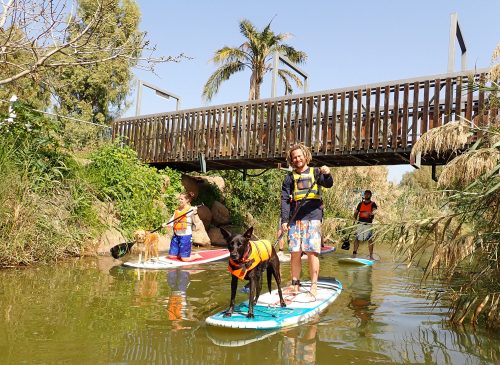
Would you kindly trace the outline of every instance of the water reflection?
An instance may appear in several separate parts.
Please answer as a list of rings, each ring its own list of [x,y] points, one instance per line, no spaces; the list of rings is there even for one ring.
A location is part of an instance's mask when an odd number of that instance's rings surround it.
[[[289,365],[295,365],[302,364],[307,365],[312,364],[316,364],[317,329],[317,323],[312,324],[307,324],[287,330],[283,332],[282,347],[282,364]]]
[[[347,281],[344,285],[350,288],[350,300],[348,306],[348,308],[352,310],[353,316],[358,319],[359,323],[357,327],[359,335],[362,337],[366,337],[370,335],[370,332],[374,330],[372,323],[372,319],[377,306],[376,304],[372,302],[372,293],[373,289],[372,278],[373,266],[368,266],[366,267],[351,268],[346,271]]]
[[[221,331],[205,325],[205,318],[227,307],[230,293],[230,277],[223,262],[204,267],[204,272],[182,270],[137,272],[100,259],[78,260],[48,267],[43,266],[19,270],[0,270],[0,364],[55,364],[59,363],[94,364],[288,364],[296,363],[339,364],[492,364],[500,362],[500,334],[484,331],[462,332],[443,323],[447,308],[432,307],[424,290],[412,291],[419,278],[408,275],[408,270],[388,262],[378,263],[372,268],[338,268],[335,258],[325,259],[321,263],[322,276],[337,276],[344,286],[342,294],[314,322],[281,331]],[[237,293],[236,302],[246,300],[247,294]],[[439,283],[429,283],[433,287],[439,287]]]

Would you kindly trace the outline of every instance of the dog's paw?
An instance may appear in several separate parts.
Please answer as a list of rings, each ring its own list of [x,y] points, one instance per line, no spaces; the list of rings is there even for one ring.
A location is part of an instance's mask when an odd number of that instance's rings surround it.
[[[285,301],[281,301],[280,305],[282,306],[280,307],[286,307],[286,305]]]
[[[228,312],[225,312],[223,316],[224,318],[231,317],[232,316],[232,312],[226,311]]]
[[[254,314],[252,313],[248,313],[247,316],[247,318],[251,319],[255,318]]]

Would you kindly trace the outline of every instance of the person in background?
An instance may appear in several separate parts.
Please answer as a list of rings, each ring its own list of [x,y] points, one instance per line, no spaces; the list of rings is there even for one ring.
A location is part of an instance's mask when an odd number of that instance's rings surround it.
[[[353,250],[353,257],[356,257],[360,242],[364,241],[368,241],[369,245],[369,259],[374,261],[373,254],[374,244],[373,240],[372,223],[378,207],[376,203],[371,200],[372,194],[371,190],[366,190],[363,195],[363,199],[357,206],[354,212],[354,218],[357,223],[356,231]]]

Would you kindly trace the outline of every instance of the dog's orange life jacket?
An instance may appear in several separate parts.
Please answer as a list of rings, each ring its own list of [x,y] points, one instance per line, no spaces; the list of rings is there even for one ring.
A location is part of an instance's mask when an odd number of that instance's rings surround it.
[[[260,240],[256,241],[250,241],[250,253],[248,257],[244,257],[241,261],[236,262],[229,258],[229,264],[228,269],[231,274],[235,276],[240,280],[244,280],[246,274],[258,265],[259,263],[267,261],[270,259],[272,251],[272,246],[269,240]]]
[[[186,213],[191,209],[191,206],[189,206],[182,210],[175,210],[174,213],[174,219],[175,221],[173,227],[174,231],[184,230],[187,229],[188,223],[188,218]],[[177,220],[175,219],[180,218]]]
[[[361,202],[359,210],[359,217],[362,218],[367,218],[367,219],[371,218],[371,214],[373,210],[373,201],[368,202],[370,203],[365,203],[364,201],[362,202]]]

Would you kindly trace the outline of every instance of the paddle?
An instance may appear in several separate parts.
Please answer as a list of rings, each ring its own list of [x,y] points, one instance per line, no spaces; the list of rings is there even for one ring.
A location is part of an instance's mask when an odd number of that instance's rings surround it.
[[[110,250],[110,252],[113,258],[117,259],[121,257],[122,257],[129,252],[135,243],[135,241],[129,241],[131,242],[126,242],[113,246]],[[183,214],[168,222],[167,223],[166,225],[170,224],[178,220],[193,211],[193,209],[190,209],[190,210]],[[153,233],[158,231],[164,227],[162,226],[159,227],[154,229],[149,233]],[[196,206],[197,208],[200,206]]]

